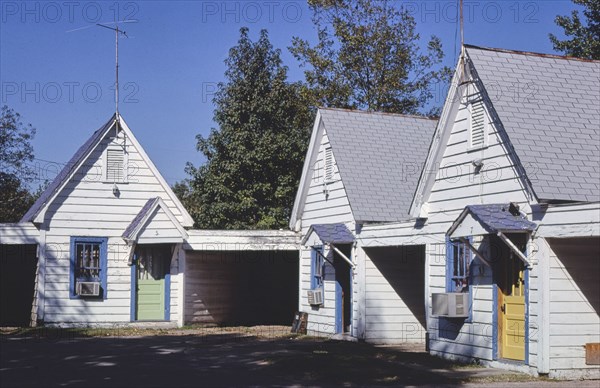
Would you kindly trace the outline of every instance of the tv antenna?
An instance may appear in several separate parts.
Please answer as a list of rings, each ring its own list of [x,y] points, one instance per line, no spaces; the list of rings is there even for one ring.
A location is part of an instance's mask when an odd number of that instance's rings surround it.
[[[128,37],[125,31],[119,29],[119,25],[116,23],[114,28],[104,24],[98,23],[95,25],[111,30],[115,31],[115,137],[119,136],[118,135],[119,117],[119,66],[118,62],[119,52],[119,36],[121,35],[125,37]]]
[[[460,6],[459,4],[460,10],[460,22],[459,20],[460,26],[460,31],[461,47],[461,51],[464,44],[464,13],[463,0],[460,0]]]
[[[119,23],[126,23],[137,22],[137,20],[124,20],[122,21],[98,23],[94,25],[87,26],[67,31],[68,32],[72,32],[89,28],[96,26],[111,30],[115,32],[115,137],[119,136],[118,135],[119,129],[119,121],[120,117],[119,110],[119,61],[118,63],[119,55],[119,37],[123,36],[127,38],[129,37],[125,31],[119,28]]]

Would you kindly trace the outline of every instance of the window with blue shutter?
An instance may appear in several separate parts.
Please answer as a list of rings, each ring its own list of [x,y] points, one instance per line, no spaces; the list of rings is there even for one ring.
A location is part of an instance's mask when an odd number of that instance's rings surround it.
[[[446,256],[447,260],[446,264],[446,292],[469,292],[470,280],[470,266],[472,259],[472,253],[467,245],[459,240],[447,239],[446,248]]]
[[[323,246],[313,247],[311,251],[311,289],[317,289],[323,287],[323,268],[324,264],[323,255]]]
[[[70,260],[70,298],[75,299],[91,297],[105,299],[107,295],[107,238],[85,237],[71,237]],[[98,291],[97,295],[92,295],[96,287]]]

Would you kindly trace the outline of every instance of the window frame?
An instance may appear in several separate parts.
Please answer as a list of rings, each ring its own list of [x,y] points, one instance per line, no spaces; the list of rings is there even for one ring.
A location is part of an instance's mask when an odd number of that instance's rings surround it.
[[[69,289],[69,293],[70,299],[101,299],[103,300],[107,298],[107,263],[108,259],[107,255],[108,247],[108,238],[104,237],[72,236],[70,240],[70,266]],[[99,244],[99,276],[95,277],[83,277],[75,275],[78,271],[77,262],[77,246],[80,244]],[[100,282],[101,291],[99,296],[81,296],[76,293],[76,281],[96,281]]]
[[[472,323],[473,313],[473,303],[472,280],[472,276],[470,268],[474,260],[474,256],[467,244],[457,239],[450,239],[447,235],[446,240],[446,292],[457,293],[468,293],[469,295],[468,317],[464,318],[464,323]],[[462,264],[465,272],[463,276],[455,276],[454,272],[455,266],[455,248],[458,248],[459,255],[462,249],[465,254],[463,257],[466,262]],[[458,289],[458,285],[454,283],[456,278],[458,278],[466,280],[466,288]],[[473,237],[469,236],[467,239],[470,245],[473,243]]]
[[[467,244],[459,240],[447,238],[446,245],[446,292],[471,292],[471,278],[470,267],[473,261],[473,255]],[[460,257],[461,252],[463,252],[461,263],[456,260],[457,252]],[[457,280],[462,280],[460,281],[465,284],[460,288]],[[457,269],[463,273],[457,275],[455,271]],[[472,244],[472,235],[468,239],[469,243]]]
[[[310,285],[310,289],[313,290],[323,288],[324,280],[324,256],[323,258],[324,251],[323,246],[313,246],[311,249],[311,264]]]

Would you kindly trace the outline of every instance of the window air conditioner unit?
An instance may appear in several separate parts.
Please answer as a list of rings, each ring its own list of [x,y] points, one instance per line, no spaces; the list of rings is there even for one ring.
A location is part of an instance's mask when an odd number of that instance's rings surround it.
[[[322,305],[324,300],[323,289],[321,288],[317,288],[319,289],[308,290],[307,294],[308,298],[308,303],[311,305]]]
[[[467,318],[469,315],[469,293],[432,293],[432,316],[455,318]]]
[[[76,291],[77,295],[82,296],[99,296],[100,294],[100,282],[77,282],[76,287]]]

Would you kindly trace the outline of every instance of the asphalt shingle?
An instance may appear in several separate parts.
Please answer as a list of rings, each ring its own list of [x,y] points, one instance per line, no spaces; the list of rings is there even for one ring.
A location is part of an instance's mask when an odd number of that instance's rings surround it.
[[[359,222],[390,222],[407,220],[410,206],[431,141],[437,121],[415,116],[335,109],[320,109],[322,118],[355,220]]]
[[[600,201],[600,61],[590,61],[562,57],[467,46],[467,55],[476,70],[476,74],[488,92],[493,106],[526,172],[538,199],[549,201],[580,201],[589,202]],[[580,190],[571,185],[568,189],[558,183],[572,176],[584,178],[590,185],[590,190]]]
[[[355,238],[351,232],[344,224],[340,223],[333,224],[313,224],[306,235],[306,237],[310,236],[310,235],[313,230],[319,237],[322,242],[326,244],[349,244],[354,242]]]
[[[509,203],[501,204],[467,205],[448,231],[450,236],[454,231],[463,221],[467,215],[471,214],[473,218],[477,220],[485,229],[489,233],[495,234],[498,232],[509,232],[534,231],[537,226],[534,222],[529,221],[524,215],[520,213],[518,207]]]

